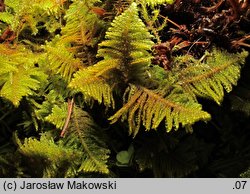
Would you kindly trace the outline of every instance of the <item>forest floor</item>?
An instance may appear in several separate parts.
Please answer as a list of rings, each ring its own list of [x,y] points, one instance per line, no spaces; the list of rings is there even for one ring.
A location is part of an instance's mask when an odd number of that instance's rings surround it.
[[[161,65],[166,68],[172,68],[167,66],[169,65],[171,60],[170,55],[190,54],[196,57],[202,57],[205,51],[210,49],[213,47],[217,47],[225,49],[230,52],[236,52],[242,49],[250,50],[250,5],[248,0],[202,0],[176,0],[174,4],[163,7],[161,13],[162,17],[168,17],[168,25],[167,29],[163,31],[160,37],[164,39],[165,43],[161,43],[155,47],[157,55],[156,61],[161,61]],[[165,56],[161,53],[167,53]]]

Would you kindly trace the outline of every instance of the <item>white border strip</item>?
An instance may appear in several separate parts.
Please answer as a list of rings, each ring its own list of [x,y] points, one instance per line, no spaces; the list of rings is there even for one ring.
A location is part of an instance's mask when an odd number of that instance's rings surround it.
[[[110,179],[102,178],[90,178],[72,179],[56,178],[52,179],[44,178],[28,178],[24,179],[12,178],[0,178],[0,194],[9,193],[23,193],[27,194],[31,193],[56,194],[69,194],[69,192],[85,194],[95,193],[102,194],[111,194],[115,193],[124,194],[191,194],[238,194],[236,193],[245,194],[250,194],[250,178],[213,178],[215,179],[209,178],[164,178],[114,178]]]

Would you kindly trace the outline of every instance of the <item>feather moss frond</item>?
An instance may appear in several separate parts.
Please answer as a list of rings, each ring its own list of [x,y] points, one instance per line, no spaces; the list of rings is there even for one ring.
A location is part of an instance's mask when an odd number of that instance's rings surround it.
[[[66,81],[70,81],[74,73],[83,68],[85,66],[84,65],[79,58],[75,58],[74,53],[70,52],[69,50],[70,48],[65,45],[60,43],[61,42],[56,40],[60,37],[56,38],[51,42],[47,43],[45,47],[45,52],[47,53],[46,57],[46,61],[48,61],[48,65],[47,63],[48,68],[56,74],[60,74]]]
[[[44,135],[42,136],[41,136],[40,140],[33,138],[26,138],[22,144],[20,140],[18,142],[19,147],[19,151],[23,154],[27,156],[33,156],[35,155],[45,159],[45,158],[54,162],[59,162],[66,159],[67,158],[63,158],[69,154],[66,154],[67,151],[72,154],[74,153],[70,150],[68,150],[64,147],[61,147],[55,144],[53,138],[48,138]],[[68,156],[69,158],[67,159],[70,159],[70,156]]]
[[[44,95],[44,100],[41,104],[33,100],[30,100],[33,105],[34,109],[34,115],[37,119],[42,121],[44,122],[46,121],[51,123],[55,125],[58,129],[62,129],[65,123],[65,122],[67,115],[67,102],[66,104],[63,97],[61,94],[54,90],[50,90],[49,94]]]
[[[60,17],[62,13],[64,2],[65,4],[67,0],[19,0],[18,5],[18,10],[24,11],[25,8],[27,12],[35,14],[34,13],[35,11],[39,12],[35,15],[41,14],[40,11],[42,11],[46,12],[41,15],[53,15],[57,17]],[[14,1],[12,0],[6,0],[9,1]],[[19,13],[18,11],[17,13]]]
[[[183,127],[192,125],[194,123],[200,120],[206,120],[210,119],[210,115],[206,112],[201,110],[201,105],[191,100],[186,97],[187,93],[181,93],[181,90],[173,90],[169,95],[165,97],[154,91],[141,87],[131,85],[130,87],[125,94],[128,95],[127,103],[109,119],[113,123],[121,118],[123,122],[123,120],[127,119],[129,124],[129,133],[135,136],[138,132],[141,124],[148,130],[152,129],[156,129],[163,120],[165,120],[165,125],[168,132],[169,132],[173,129],[177,130],[181,124]]]
[[[58,1],[56,0],[21,0],[17,1],[13,0],[5,0],[6,7],[7,7],[6,12],[0,13],[0,19],[10,25],[12,30],[16,32],[18,34],[24,29],[28,27],[32,30],[32,32],[34,35],[38,33],[38,29],[37,27],[39,22],[41,23],[42,22],[47,23],[48,31],[52,30],[48,28],[50,28],[54,25],[58,25],[59,21],[62,16],[63,12],[63,4],[67,1],[63,0]],[[50,25],[46,22],[50,19]]]
[[[139,17],[138,14],[138,9],[136,3],[132,3],[130,7],[124,12],[119,16],[115,18],[107,32],[105,36],[106,40],[99,44],[98,56],[104,58],[104,60],[109,59],[113,59],[120,60],[119,66],[117,68],[123,75],[125,79],[129,80],[138,77],[138,73],[145,71],[145,66],[146,68],[150,64],[151,58],[149,51],[154,44],[151,40],[152,37],[145,26],[145,25]]]
[[[64,141],[66,147],[75,147],[82,155],[80,167],[78,168],[78,172],[95,172],[107,174],[109,171],[107,164],[107,160],[109,156],[110,151],[107,149],[102,137],[100,136],[100,132],[97,126],[87,112],[77,108],[75,108],[72,116],[72,120],[67,131],[66,137]]]
[[[39,128],[43,128],[43,126],[47,127],[48,126],[48,122],[56,126],[57,129],[62,129],[65,124],[68,113],[68,106],[66,102],[65,103],[65,99],[69,99],[70,96],[72,96],[70,90],[67,89],[67,84],[65,80],[59,75],[50,75],[46,84],[43,84],[42,88],[39,89],[38,93],[35,94],[31,97],[26,98],[31,105],[32,109],[32,123],[35,124],[36,129],[39,130]],[[35,122],[39,122],[41,125],[37,126]]]
[[[143,19],[144,19],[148,29],[149,29],[150,33],[151,31],[159,44],[161,41],[159,34],[159,31],[163,30],[166,26],[167,25],[168,17],[164,17],[163,21],[162,18],[160,19],[158,18],[162,17],[160,14],[160,9],[153,8],[153,11],[149,11],[146,5],[142,4],[141,7],[141,12]]]
[[[93,45],[93,38],[95,37],[97,29],[100,24],[100,20],[97,15],[92,12],[91,9],[92,8],[94,3],[99,2],[98,0],[94,0],[90,1],[73,1],[69,8],[66,12],[65,16],[66,24],[62,29],[62,41],[65,43],[73,43],[77,45]]]
[[[39,139],[31,138],[25,138],[23,142],[16,137],[16,141],[19,147],[20,153],[25,156],[32,159],[37,160],[38,164],[40,162],[41,166],[39,167],[43,172],[43,177],[74,177],[78,175],[78,174],[91,173],[91,172],[103,174],[108,174],[109,170],[107,164],[107,160],[109,156],[110,151],[107,149],[103,139],[100,135],[101,129],[96,125],[91,117],[85,112],[80,109],[75,108],[70,123],[66,132],[66,137],[62,139],[57,142],[54,141],[52,136],[47,133],[43,133]]]
[[[119,79],[126,82],[130,80],[134,80],[140,78],[140,74],[145,73],[145,68],[149,66],[151,58],[149,51],[154,43],[150,40],[151,36],[138,15],[137,5],[134,2],[127,10],[113,21],[105,36],[106,40],[99,44],[98,56],[105,58],[93,66],[81,70],[75,74],[73,79],[69,86],[78,90],[84,94],[92,97],[97,100],[109,106],[114,106],[111,87],[109,81],[114,70],[119,71],[122,76]]]
[[[59,106],[58,105],[54,105],[54,108],[53,106],[51,114],[46,117],[45,116],[45,120],[55,125],[57,129],[62,129],[65,123],[66,118],[67,114],[67,107],[66,103],[64,103]]]
[[[226,51],[213,50],[213,52],[209,54],[208,52],[203,63],[197,60],[193,59],[190,60],[187,67],[180,71],[178,84],[182,86],[186,91],[196,96],[198,96],[212,99],[219,104],[220,104],[224,96],[224,89],[229,93],[232,89],[233,85],[236,85],[239,78],[240,74],[241,65],[244,64],[245,59],[248,54],[246,51],[240,52],[242,53],[233,54],[225,52]]]
[[[104,103],[105,106],[110,107],[114,107],[114,101],[111,87],[102,80],[101,79],[92,80],[94,81],[94,82],[84,85],[79,85],[78,90],[84,94],[86,95],[84,97],[85,101],[89,101],[90,99],[88,98],[93,98],[99,102],[97,103]]]
[[[40,89],[42,83],[44,83],[47,79],[47,75],[40,69],[35,66],[37,60],[35,55],[34,55],[23,47],[18,47],[14,49],[9,48],[5,45],[0,45],[0,61],[1,65],[0,70],[0,82],[1,86],[0,93],[1,97],[3,97],[9,100],[16,106],[18,106],[22,98],[22,97],[34,94],[34,90]]]
[[[82,92],[86,97],[91,97],[98,101],[99,103],[103,102],[106,106],[110,106],[114,107],[114,101],[112,93],[112,90],[109,84],[107,84],[104,78],[108,76],[104,75],[113,69],[117,66],[118,61],[114,60],[106,60],[100,62],[95,65],[79,71],[74,75],[74,78],[69,85],[69,87],[74,88],[78,91]]]
[[[19,152],[24,156],[30,159],[31,158],[39,165],[35,171],[42,171],[36,173],[41,173],[44,178],[55,177],[62,177],[66,176],[67,172],[74,171],[74,165],[70,166],[70,162],[76,160],[80,158],[80,153],[75,151],[74,149],[67,148],[62,144],[58,144],[54,141],[52,137],[50,137],[46,134],[41,134],[43,135],[39,138],[41,139],[29,138],[25,138],[23,142],[21,142],[21,140],[16,137],[16,141],[19,147]],[[63,171],[59,169],[64,169]]]

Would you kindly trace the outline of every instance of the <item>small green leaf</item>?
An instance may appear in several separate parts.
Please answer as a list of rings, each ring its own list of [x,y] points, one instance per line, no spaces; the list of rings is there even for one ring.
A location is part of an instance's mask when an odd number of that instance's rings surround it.
[[[127,151],[124,150],[119,152],[116,157],[117,161],[117,165],[120,166],[128,166],[131,162],[134,152],[134,146],[131,144]]]
[[[121,151],[117,154],[116,158],[119,163],[124,165],[125,164],[129,164],[130,159],[130,155],[128,151]]]

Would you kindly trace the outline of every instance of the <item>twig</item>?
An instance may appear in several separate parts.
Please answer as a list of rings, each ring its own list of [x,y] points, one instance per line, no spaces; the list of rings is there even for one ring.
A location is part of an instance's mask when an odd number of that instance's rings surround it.
[[[240,6],[238,1],[236,0],[227,0],[231,6],[233,10],[234,13],[233,18],[234,19],[238,18],[240,10]]]
[[[249,0],[244,0],[241,6],[241,9],[246,9],[249,5]]]
[[[236,45],[241,46],[249,47],[250,49],[250,44],[245,43],[244,41],[249,39],[250,41],[250,35],[247,35],[242,38],[238,40],[235,40],[231,42],[233,46],[238,46]]]
[[[70,99],[72,100],[68,99],[68,112],[66,120],[62,131],[61,132],[60,137],[64,137],[66,130],[68,127],[71,116],[73,111],[74,99],[75,98]]]
[[[224,0],[222,0],[215,5],[211,7],[201,7],[204,11],[208,12],[212,12],[218,9],[223,3],[224,2],[226,1]]]

